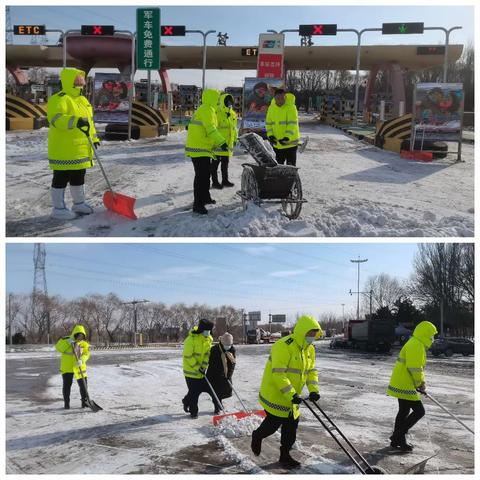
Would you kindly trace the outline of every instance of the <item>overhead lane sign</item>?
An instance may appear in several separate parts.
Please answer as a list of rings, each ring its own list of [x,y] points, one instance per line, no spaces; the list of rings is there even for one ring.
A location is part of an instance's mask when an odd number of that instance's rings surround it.
[[[137,8],[137,44],[136,53],[137,69],[142,70],[160,70],[160,8]]]

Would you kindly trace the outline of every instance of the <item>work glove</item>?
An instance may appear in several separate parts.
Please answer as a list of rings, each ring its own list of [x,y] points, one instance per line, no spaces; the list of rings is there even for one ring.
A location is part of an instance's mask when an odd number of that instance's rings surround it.
[[[93,143],[96,150],[97,148],[98,150],[99,145],[100,147],[100,143],[101,142],[97,141]]]
[[[297,405],[301,403],[302,399],[297,395],[299,394],[294,394],[294,396],[292,398],[292,404],[297,404]]]
[[[83,363],[82,359],[78,359],[77,362],[77,366],[80,367],[84,364]]]
[[[89,126],[89,124],[88,119],[80,117],[77,122],[77,127],[81,129],[83,127]]]
[[[310,392],[308,397],[310,401],[315,402],[319,400],[320,398],[320,397],[319,393],[315,392]]]
[[[418,387],[415,389],[420,393],[424,395],[426,394],[426,387],[425,383],[423,383]]]
[[[289,141],[290,140],[286,137],[283,137],[283,138],[279,140],[279,143],[282,145],[286,145]]]
[[[73,346],[76,342],[73,338],[68,338],[67,341],[69,344]]]
[[[220,147],[221,150],[226,152],[228,151],[228,147],[227,143],[223,143]]]
[[[275,136],[271,135],[272,136],[268,136],[268,140],[272,143],[275,143],[277,140]]]

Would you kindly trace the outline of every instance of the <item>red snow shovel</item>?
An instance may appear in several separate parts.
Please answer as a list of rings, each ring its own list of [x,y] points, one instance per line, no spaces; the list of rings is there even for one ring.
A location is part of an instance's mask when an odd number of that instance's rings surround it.
[[[254,415],[262,417],[266,416],[265,410],[255,410],[251,411],[247,409],[242,401],[238,395],[231,382],[227,378],[227,381],[240,402],[244,410],[236,412],[230,413],[226,413],[224,409],[223,410],[223,405],[218,398],[212,386],[205,375],[205,380],[206,380],[212,393],[217,401],[217,403],[222,407],[223,414],[213,416],[212,420],[215,426],[219,424],[222,420],[228,417],[234,417],[238,420]]]
[[[89,134],[90,125],[87,125],[85,129],[80,127],[78,127],[87,137],[96,159],[100,167],[109,190],[105,191],[103,197],[103,201],[104,205],[107,209],[130,219],[136,220],[137,217],[134,211],[134,206],[136,199],[113,191],[105,171],[98,155],[95,147]]]

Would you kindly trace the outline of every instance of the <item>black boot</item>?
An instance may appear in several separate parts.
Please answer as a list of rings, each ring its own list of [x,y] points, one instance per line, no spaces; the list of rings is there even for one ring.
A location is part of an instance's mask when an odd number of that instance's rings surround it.
[[[255,456],[259,456],[261,452],[262,439],[255,430],[252,432],[251,449]]]
[[[185,399],[182,399],[183,409],[185,413],[189,413],[189,407],[187,403],[186,404]]]
[[[221,160],[221,164],[222,182],[223,187],[232,187],[235,185],[229,181],[228,178],[228,166],[229,162],[228,157],[226,158]]]
[[[218,182],[218,178],[217,180],[212,180],[212,183],[211,188],[216,189],[223,189],[223,185]]]
[[[227,179],[222,181],[222,186],[225,187],[232,187],[235,185],[232,183]]]
[[[210,166],[210,170],[212,182],[212,186],[211,188],[217,189],[221,189],[224,187],[219,183],[218,178],[218,170],[219,160],[212,160],[212,162]]]
[[[88,407],[88,406],[87,402],[85,398],[82,398],[81,403],[81,407],[84,408]]]
[[[64,409],[70,409],[70,400],[64,400]]]
[[[280,450],[281,454],[280,455],[279,461],[281,465],[285,468],[290,469],[298,468],[301,464],[301,463],[291,457],[289,451],[291,450],[281,446]]]
[[[203,215],[208,214],[208,210],[206,209],[204,205],[196,205],[194,204],[192,209],[194,213],[201,214]]]
[[[215,200],[210,197],[206,202],[205,204],[216,204],[216,200]]]
[[[405,435],[397,435],[393,434],[390,438],[391,441],[390,445],[391,447],[399,450],[405,452],[410,452],[413,450],[413,446],[407,443]]]

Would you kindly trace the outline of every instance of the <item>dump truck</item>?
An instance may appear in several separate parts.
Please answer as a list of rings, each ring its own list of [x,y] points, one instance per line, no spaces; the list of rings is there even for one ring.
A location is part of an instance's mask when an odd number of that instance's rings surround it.
[[[390,351],[395,341],[395,323],[391,320],[353,320],[349,321],[343,338],[334,338],[330,344],[330,348],[342,348],[362,350],[364,351],[386,353]]]

